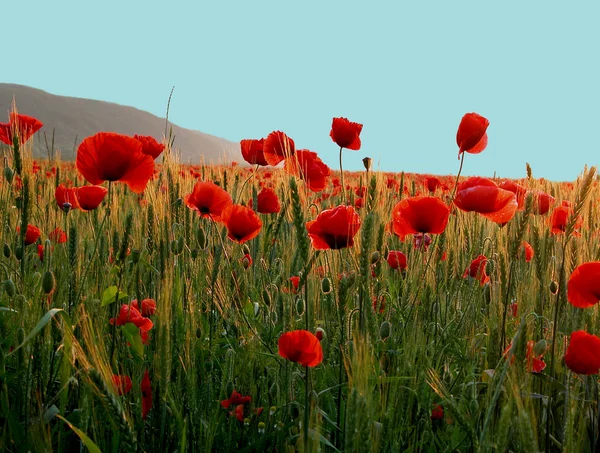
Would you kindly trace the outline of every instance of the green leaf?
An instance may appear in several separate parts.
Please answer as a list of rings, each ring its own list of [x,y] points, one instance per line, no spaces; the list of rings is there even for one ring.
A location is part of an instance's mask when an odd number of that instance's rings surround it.
[[[131,345],[132,349],[137,356],[142,360],[144,353],[144,348],[141,337],[139,328],[135,324],[131,323],[127,323],[120,327],[127,340]]]
[[[102,453],[98,446],[82,431],[76,427],[63,417],[57,414],[55,417],[61,420],[65,423],[76,433],[83,443],[91,453]]]
[[[64,310],[62,309],[55,308],[50,310],[42,317],[38,323],[31,332],[27,335],[22,343],[11,351],[8,356],[12,355],[22,347],[38,333],[45,327],[56,314],[60,312],[64,312]]]
[[[101,302],[101,306],[105,306],[114,303],[115,301],[124,299],[128,297],[126,293],[119,291],[118,300],[117,297],[117,291],[118,291],[116,286],[110,286],[103,291]]]

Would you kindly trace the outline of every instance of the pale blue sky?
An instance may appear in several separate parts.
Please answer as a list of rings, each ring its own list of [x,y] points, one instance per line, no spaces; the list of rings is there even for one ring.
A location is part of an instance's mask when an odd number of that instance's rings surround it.
[[[2,7],[3,51],[1,81],[24,84],[58,94],[112,101],[163,115],[170,88],[175,85],[170,117],[177,124],[229,139],[260,138],[279,128],[295,139],[297,147],[316,151],[329,166],[337,168],[337,149],[328,136],[333,116],[345,116],[364,125],[361,150],[344,152],[345,168],[362,169],[361,159],[368,154],[383,170],[449,174],[458,171],[456,129],[463,113],[474,111],[490,119],[488,148],[481,155],[467,155],[464,173],[524,177],[526,160],[532,164],[534,176],[565,180],[575,179],[585,164],[599,163],[597,131],[600,124],[600,63],[600,5],[596,2],[516,1],[283,1],[198,1],[104,0],[97,2],[66,0],[7,1]]]

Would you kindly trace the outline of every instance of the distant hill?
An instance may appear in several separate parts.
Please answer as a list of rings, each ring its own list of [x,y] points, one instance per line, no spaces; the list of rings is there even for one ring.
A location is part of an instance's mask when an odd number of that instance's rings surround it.
[[[151,135],[161,142],[165,129],[165,119],[135,108],[102,101],[54,95],[41,90],[21,85],[0,83],[0,122],[8,122],[8,114],[14,97],[19,112],[36,118],[43,122],[44,126],[35,139],[34,146],[34,155],[41,157],[47,156],[47,150],[44,138],[44,131],[49,145],[51,143],[53,128],[55,149],[60,149],[62,160],[74,160],[74,150],[83,139],[98,132],[115,132],[128,135]],[[171,123],[175,139],[174,148],[180,151],[182,163],[222,163],[234,161],[243,162],[240,151],[239,144],[198,131],[182,128]]]

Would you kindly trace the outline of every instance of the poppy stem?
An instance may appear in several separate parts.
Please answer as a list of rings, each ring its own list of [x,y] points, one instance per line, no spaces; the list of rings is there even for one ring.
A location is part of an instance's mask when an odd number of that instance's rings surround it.
[[[347,203],[345,191],[344,176],[342,162],[342,153],[343,149],[344,148],[340,147],[339,155],[340,173],[340,181],[342,190],[343,198],[343,204]]]
[[[254,167],[254,171],[251,174],[243,183],[238,193],[234,202],[234,204],[238,204],[243,190],[248,182],[254,177],[256,172],[258,169],[259,165],[257,163]],[[254,210],[258,209],[258,207],[253,207]]]
[[[460,163],[459,170],[457,174],[453,191],[451,198],[451,204],[454,200],[457,190],[459,180],[463,166],[465,155],[463,151]]]
[[[309,453],[309,440],[308,436],[309,430],[310,403],[310,369],[307,365],[305,368],[305,398],[304,421],[303,431],[304,443],[304,451]]]

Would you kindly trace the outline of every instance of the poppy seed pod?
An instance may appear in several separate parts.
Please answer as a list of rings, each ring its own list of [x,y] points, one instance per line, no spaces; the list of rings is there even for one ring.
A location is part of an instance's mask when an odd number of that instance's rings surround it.
[[[332,288],[331,281],[329,278],[326,277],[321,280],[321,287],[323,294],[327,294],[331,292]]]
[[[13,182],[12,181],[14,176],[14,169],[13,171],[11,167],[6,166],[4,170],[4,176],[7,181],[9,184]]]
[[[366,170],[369,171],[371,170],[372,163],[372,159],[370,157],[366,157],[362,159],[363,164]]]
[[[380,255],[379,251],[375,251],[371,254],[370,261],[372,265],[377,263],[380,259]]]
[[[298,316],[302,316],[304,312],[305,308],[305,304],[303,299],[302,298],[298,298],[296,301],[296,306],[295,304],[297,314]]]
[[[558,283],[555,281],[551,281],[549,287],[550,292],[555,295],[557,294],[558,290]]]

